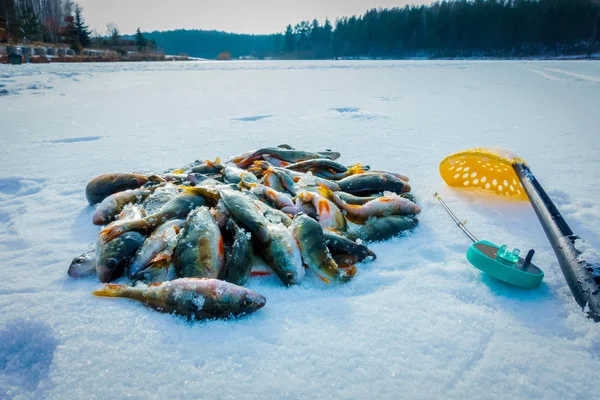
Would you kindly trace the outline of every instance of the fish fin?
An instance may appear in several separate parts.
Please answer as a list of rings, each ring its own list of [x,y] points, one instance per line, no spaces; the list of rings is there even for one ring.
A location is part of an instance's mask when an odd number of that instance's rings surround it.
[[[353,278],[355,275],[357,271],[357,268],[354,266],[352,266],[343,271],[346,273],[340,277],[340,281],[342,282],[346,282]]]
[[[320,194],[327,199],[335,202],[334,198],[335,196],[332,190],[326,186],[321,183],[317,183],[318,189],[317,189],[319,193]]]
[[[206,160],[205,161],[208,166],[213,167],[217,164],[220,164],[221,162],[220,158],[218,156],[214,161]]]
[[[353,165],[348,168],[348,172],[350,175],[361,174],[368,170],[367,169],[361,165],[363,164],[358,163],[354,165]]]
[[[163,284],[163,282],[155,282],[157,283],[152,283],[147,285],[148,287],[152,287],[159,286]]]
[[[330,284],[331,282],[330,280],[322,276],[318,275],[318,276],[321,280],[327,284]]]
[[[250,276],[268,276],[272,274],[270,271],[251,271],[250,274]]]
[[[178,169],[171,172],[173,174],[182,174],[186,171],[183,169]]]
[[[176,234],[179,234],[181,229],[179,229],[181,228],[177,226],[173,226],[173,228]]]
[[[170,259],[171,256],[169,254],[163,253],[159,253],[147,264],[151,264],[166,260]]]
[[[123,293],[127,288],[127,286],[114,284],[106,284],[102,289],[92,292],[94,296],[105,297],[123,297]]]
[[[221,197],[218,191],[211,190],[207,187],[203,187],[199,186],[197,187],[183,186],[177,186],[181,189],[191,194],[200,195],[200,196],[208,198],[212,200],[218,201]]]
[[[244,179],[243,175],[238,185],[240,188],[244,188],[248,189],[257,186],[257,183],[248,182]]]
[[[100,231],[99,236],[101,243],[105,244],[120,236],[125,233],[132,231],[145,231],[149,226],[145,219],[140,219],[124,221],[117,221],[111,224],[110,224]]]

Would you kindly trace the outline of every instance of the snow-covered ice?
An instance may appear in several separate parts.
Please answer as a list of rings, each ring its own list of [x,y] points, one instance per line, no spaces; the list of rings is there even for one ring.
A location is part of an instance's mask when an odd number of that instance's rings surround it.
[[[517,152],[529,164],[576,233],[581,235],[589,249],[600,249],[600,134],[600,63],[580,61],[409,61],[339,61],[331,62],[213,62],[0,66],[0,398],[101,399],[125,398],[354,399],[504,398],[583,399],[593,394],[600,366],[600,326],[585,318],[573,300],[552,251],[529,203],[504,201],[446,187],[438,173],[439,162],[450,153],[472,147],[502,147]],[[248,286],[267,297],[267,305],[256,314],[237,320],[189,324],[125,299],[94,298],[90,293],[100,286],[96,278],[77,280],[67,277],[68,264],[94,241],[99,229],[91,224],[93,209],[85,203],[84,184],[101,172],[161,171],[204,158],[226,157],[254,148],[284,143],[314,151],[329,148],[342,152],[343,164],[362,163],[408,175],[422,209],[420,225],[410,236],[371,246],[379,259],[360,266],[355,280],[346,285],[326,285],[309,273],[299,287],[283,288],[275,277],[252,278]],[[436,190],[476,236],[523,249],[536,248],[535,262],[547,273],[541,288],[533,291],[518,290],[496,281],[470,266],[464,256],[469,243],[431,195]]]

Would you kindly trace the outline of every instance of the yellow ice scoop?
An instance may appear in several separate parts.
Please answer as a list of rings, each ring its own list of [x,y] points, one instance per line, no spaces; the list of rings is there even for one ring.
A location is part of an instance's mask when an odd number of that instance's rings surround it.
[[[529,200],[512,165],[518,163],[525,165],[524,160],[505,150],[499,149],[474,148],[455,153],[445,158],[440,164],[439,168],[441,176],[449,186],[479,188],[500,195],[522,200]]]

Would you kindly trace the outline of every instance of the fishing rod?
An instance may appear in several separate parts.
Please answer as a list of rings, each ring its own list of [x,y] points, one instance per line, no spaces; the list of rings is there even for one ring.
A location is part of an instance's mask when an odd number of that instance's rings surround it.
[[[434,195],[457,225],[473,243],[469,248],[466,255],[467,259],[473,266],[497,279],[509,284],[526,289],[533,289],[538,287],[542,282],[544,275],[543,271],[531,262],[535,251],[531,248],[525,258],[520,257],[520,250],[516,248],[509,252],[507,245],[498,246],[486,240],[479,240],[465,227],[465,223],[460,221],[450,209],[437,192]]]

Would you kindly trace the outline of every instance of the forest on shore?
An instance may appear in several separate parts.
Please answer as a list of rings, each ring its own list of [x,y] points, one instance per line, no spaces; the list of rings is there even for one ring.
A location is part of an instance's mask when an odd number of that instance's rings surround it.
[[[180,30],[143,32],[139,29],[135,34],[122,35],[115,24],[109,24],[105,33],[91,32],[85,24],[81,8],[71,0],[0,0],[0,41],[8,36],[20,40],[25,36],[30,40],[68,44],[77,52],[85,47],[108,48],[123,54],[135,50],[144,52],[161,49],[168,54],[186,54],[195,57],[214,59],[225,52],[235,58],[245,56],[258,58],[294,59],[368,58],[515,57],[557,56],[574,54],[587,55],[600,52],[600,0],[444,0],[428,5],[414,5],[397,8],[368,10],[362,15],[339,18],[334,21],[303,21],[287,26],[283,32],[269,35],[238,34],[203,30]]]
[[[259,58],[266,57],[290,59],[323,59],[343,57],[355,58],[460,57],[516,57],[553,56],[569,54],[589,54],[600,51],[600,0],[449,0],[426,5],[387,9],[372,9],[360,16],[343,17],[335,21],[302,21],[294,25],[288,25],[283,33],[268,35],[247,35],[197,30],[179,30],[163,32],[152,32],[147,35],[169,54],[185,52],[192,56],[213,58],[221,51],[228,51],[235,57],[249,55]]]

